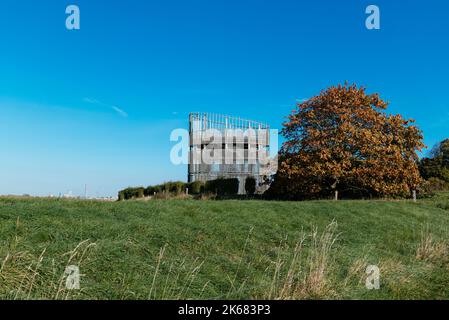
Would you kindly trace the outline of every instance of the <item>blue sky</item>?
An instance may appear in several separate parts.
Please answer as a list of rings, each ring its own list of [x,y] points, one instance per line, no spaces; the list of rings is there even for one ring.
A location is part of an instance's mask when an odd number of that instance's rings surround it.
[[[144,0],[111,1],[101,0],[41,1],[1,0],[0,8],[0,194],[22,194],[43,195],[65,193],[83,194],[85,183],[91,196],[108,196],[129,185],[147,185],[168,180],[186,180],[186,168],[172,166],[169,158],[171,129],[186,127],[189,111],[225,113],[267,122],[276,129],[294,107],[295,101],[313,96],[328,86],[348,81],[367,86],[369,92],[378,92],[391,103],[389,111],[416,119],[425,136],[425,143],[429,146],[449,136],[449,61],[448,19],[449,1],[359,0],[270,1],[254,0],[194,0]],[[65,28],[65,7],[70,4],[79,5],[81,12],[81,30],[71,32]],[[371,3],[381,8],[381,30],[367,30],[365,9]]]

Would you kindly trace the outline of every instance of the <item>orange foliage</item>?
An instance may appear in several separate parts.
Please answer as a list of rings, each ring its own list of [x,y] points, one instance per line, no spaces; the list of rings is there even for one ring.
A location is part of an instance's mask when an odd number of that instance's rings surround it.
[[[270,193],[290,198],[307,198],[331,195],[333,191],[338,191],[342,194],[366,196],[378,196],[407,195],[422,182],[417,166],[418,157],[416,152],[424,148],[422,132],[414,124],[414,120],[406,120],[399,115],[388,115],[386,111],[388,104],[381,99],[378,94],[367,94],[364,87],[346,84],[330,88],[307,101],[299,104],[283,125],[282,135],[287,139],[280,151],[280,166]]]

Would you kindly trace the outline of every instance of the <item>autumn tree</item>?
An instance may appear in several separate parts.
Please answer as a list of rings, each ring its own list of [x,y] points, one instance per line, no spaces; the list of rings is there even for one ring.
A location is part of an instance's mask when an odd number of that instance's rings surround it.
[[[423,137],[421,131],[413,124],[414,120],[405,120],[401,115],[390,115],[386,113],[388,103],[382,100],[378,94],[367,94],[364,87],[347,84],[331,87],[305,102],[299,104],[283,125],[282,134],[286,140],[279,153],[279,168],[269,192],[270,196],[295,199],[327,197],[338,193],[344,196],[405,196],[420,185],[421,179],[417,165],[418,157],[416,152],[421,150],[424,146],[422,142]]]

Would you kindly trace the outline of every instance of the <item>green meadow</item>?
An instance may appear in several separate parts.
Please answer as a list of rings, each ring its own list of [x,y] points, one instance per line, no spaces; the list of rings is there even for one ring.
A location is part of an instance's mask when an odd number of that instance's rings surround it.
[[[411,201],[321,201],[301,202],[165,200],[113,202],[9,197],[0,198],[0,299],[449,299],[449,194],[441,194],[430,199]],[[380,273],[380,289],[368,290],[365,286],[367,265],[378,266]],[[67,290],[65,269],[69,266],[77,266],[80,271],[80,290]]]

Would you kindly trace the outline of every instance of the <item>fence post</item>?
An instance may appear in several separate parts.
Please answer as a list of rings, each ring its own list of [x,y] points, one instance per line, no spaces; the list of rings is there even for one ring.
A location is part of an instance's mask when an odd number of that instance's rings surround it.
[[[338,192],[339,191],[335,190],[335,195],[334,200],[337,201],[338,201]]]
[[[417,195],[416,190],[413,190],[412,193],[413,198],[413,202],[416,202],[417,200]]]

